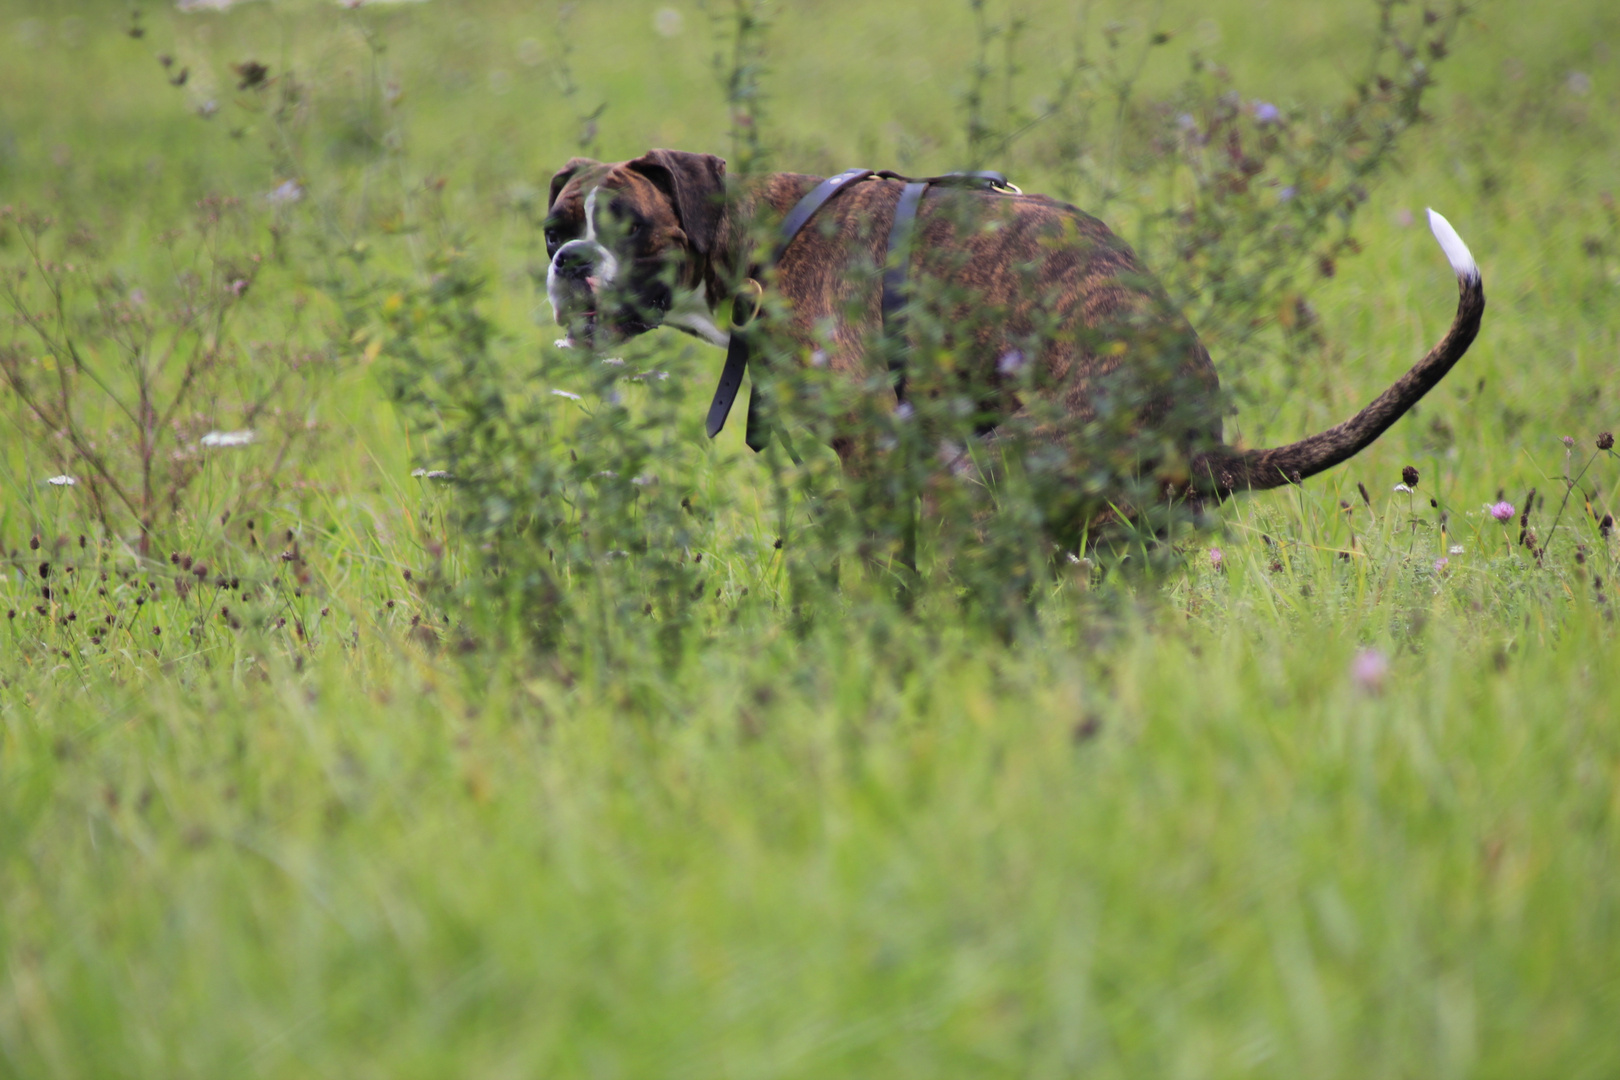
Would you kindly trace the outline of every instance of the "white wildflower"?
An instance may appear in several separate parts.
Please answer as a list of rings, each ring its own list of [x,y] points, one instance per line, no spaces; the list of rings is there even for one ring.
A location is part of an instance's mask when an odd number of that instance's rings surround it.
[[[63,474],[48,478],[45,482],[51,485],[60,487],[65,486],[73,486],[77,484],[77,480],[69,475]]]
[[[560,389],[551,389],[551,394],[571,400],[577,401],[582,400],[581,395],[568,391]]]
[[[601,363],[609,366],[618,367],[622,367],[626,362],[622,357],[608,357],[602,359]]]
[[[1458,555],[1463,554],[1465,549],[1462,545],[1452,545],[1449,549],[1449,554],[1454,555]]]
[[[810,355],[809,362],[812,367],[819,368],[824,368],[827,364],[828,359],[826,352],[820,349],[814,349]]]
[[[913,406],[908,402],[901,402],[894,411],[894,415],[897,420],[906,421],[912,418],[915,412]]]
[[[412,471],[411,476],[414,478],[446,481],[454,479],[454,475],[445,470],[430,470],[423,468],[417,468]]]
[[[280,205],[293,203],[301,200],[304,196],[304,188],[295,180],[287,180],[265,195],[265,200],[274,205]]]
[[[1393,491],[1411,494],[1413,489],[1404,483],[1400,483],[1393,486]]]
[[[554,347],[561,349],[568,349],[574,347],[574,343],[570,336],[554,340]]]
[[[664,7],[655,12],[653,21],[655,32],[660,36],[666,38],[672,38],[680,34],[683,27],[684,20],[680,11],[671,7]]]
[[[199,441],[201,446],[218,448],[233,447],[248,445],[255,441],[256,433],[250,429],[239,431],[211,431],[202,436]]]

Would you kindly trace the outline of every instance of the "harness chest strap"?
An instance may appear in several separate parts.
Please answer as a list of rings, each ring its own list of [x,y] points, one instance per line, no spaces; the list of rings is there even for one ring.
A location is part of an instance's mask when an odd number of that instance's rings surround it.
[[[779,239],[764,269],[774,268],[798,233],[829,200],[850,184],[870,177],[905,180],[888,239],[881,305],[885,348],[899,399],[905,400],[904,321],[905,287],[913,228],[921,202],[929,187],[938,183],[1011,193],[1020,193],[1000,172],[953,173],[917,181],[886,170],[852,169],[822,181],[796,204],[780,226]],[[741,293],[734,299],[727,357],[706,420],[706,432],[711,439],[723,428],[740,388],[751,350],[748,332],[759,316],[762,290],[752,278],[753,293]],[[757,453],[768,444],[771,427],[757,386],[751,392],[744,442]]]

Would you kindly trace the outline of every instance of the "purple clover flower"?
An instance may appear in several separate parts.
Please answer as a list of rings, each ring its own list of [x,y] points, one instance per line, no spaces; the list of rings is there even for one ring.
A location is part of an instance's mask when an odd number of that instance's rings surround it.
[[[1499,522],[1506,523],[1514,518],[1516,510],[1512,504],[1506,501],[1498,501],[1497,503],[1489,505],[1486,508],[1493,518]]]
[[[1280,110],[1274,105],[1267,102],[1259,101],[1254,104],[1253,113],[1256,121],[1261,125],[1278,123],[1282,120]]]
[[[1383,652],[1375,647],[1359,650],[1351,663],[1351,679],[1360,691],[1374,695],[1381,693],[1389,671],[1389,660]]]

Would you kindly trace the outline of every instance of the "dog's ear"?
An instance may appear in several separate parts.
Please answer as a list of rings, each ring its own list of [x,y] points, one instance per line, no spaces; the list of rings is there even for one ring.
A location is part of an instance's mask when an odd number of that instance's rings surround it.
[[[669,196],[692,249],[701,255],[708,255],[717,241],[724,210],[725,182],[725,161],[715,155],[654,148],[642,157],[627,163],[627,167],[644,175]]]
[[[581,169],[600,164],[591,158],[576,157],[569,160],[551,179],[547,208],[549,212],[563,188],[572,176]]]

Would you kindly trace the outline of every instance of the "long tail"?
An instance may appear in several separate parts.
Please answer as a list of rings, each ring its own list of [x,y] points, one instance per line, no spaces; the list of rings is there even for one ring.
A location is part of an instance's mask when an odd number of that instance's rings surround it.
[[[1460,295],[1457,312],[1448,333],[1427,355],[1381,395],[1352,418],[1317,435],[1281,447],[1250,450],[1218,449],[1203,456],[1196,464],[1195,476],[1209,478],[1222,498],[1234,491],[1269,489],[1293,483],[1337,465],[1365,449],[1437,385],[1465,353],[1477,335],[1485,307],[1482,276],[1467,246],[1446,219],[1432,209],[1428,210],[1429,225],[1457,275]]]

